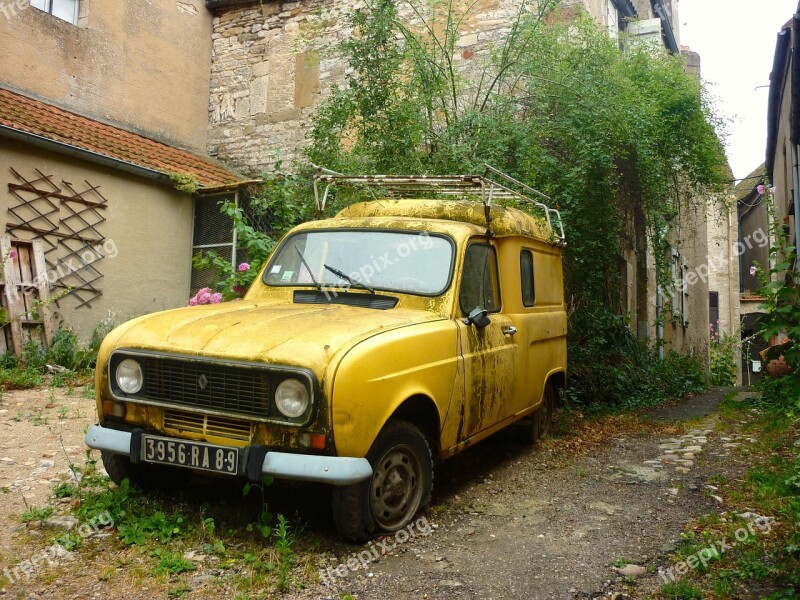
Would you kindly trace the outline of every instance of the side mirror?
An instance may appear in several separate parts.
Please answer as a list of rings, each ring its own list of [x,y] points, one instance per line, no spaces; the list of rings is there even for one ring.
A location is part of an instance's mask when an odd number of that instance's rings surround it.
[[[480,307],[476,307],[471,311],[466,319],[464,319],[464,323],[468,325],[473,325],[478,329],[482,329],[488,326],[492,322],[488,315],[488,311]]]

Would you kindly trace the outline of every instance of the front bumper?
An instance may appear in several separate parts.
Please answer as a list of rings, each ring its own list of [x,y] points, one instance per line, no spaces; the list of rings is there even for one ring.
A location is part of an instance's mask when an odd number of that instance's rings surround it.
[[[256,464],[247,464],[247,474],[251,476],[256,473],[262,476],[269,476],[281,479],[316,482],[338,485],[350,485],[364,480],[372,476],[372,468],[367,458],[340,457],[287,453],[268,450],[264,451],[261,447],[252,447],[248,455],[248,461]],[[132,449],[136,433],[112,429],[93,424],[85,435],[85,444],[90,448],[130,457],[135,462],[139,460]],[[262,451],[254,452],[256,448]]]

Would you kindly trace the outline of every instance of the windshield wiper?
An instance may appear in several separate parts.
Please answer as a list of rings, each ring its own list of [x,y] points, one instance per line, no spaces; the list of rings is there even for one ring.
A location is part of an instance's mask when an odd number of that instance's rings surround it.
[[[328,270],[335,275],[343,279],[352,285],[366,290],[373,294],[376,294],[375,290],[369,286],[359,281],[352,278],[341,271],[335,268],[328,265],[329,264],[323,264],[324,268]]]
[[[300,252],[299,248],[295,247],[295,251],[296,250],[303,264],[307,270],[312,281],[318,291],[322,292],[322,287],[320,283],[315,279],[314,275],[302,253]]]

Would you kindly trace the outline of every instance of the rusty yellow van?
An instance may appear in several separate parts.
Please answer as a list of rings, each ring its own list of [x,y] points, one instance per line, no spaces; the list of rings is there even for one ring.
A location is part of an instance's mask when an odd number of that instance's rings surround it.
[[[178,482],[191,473],[255,480],[270,477],[332,484],[334,522],[343,537],[354,542],[405,527],[430,501],[434,462],[449,457],[509,425],[520,422],[531,442],[546,434],[558,395],[565,384],[567,319],[564,302],[561,253],[565,238],[558,211],[549,208],[535,191],[492,170],[481,176],[437,177],[349,177],[322,171],[314,181],[320,213],[335,186],[366,187],[377,200],[353,204],[333,217],[299,225],[285,236],[242,301],[182,308],[140,317],[117,328],[105,339],[98,358],[96,379],[98,422],[87,431],[86,445],[100,451],[107,473],[117,484],[126,478],[142,487]]]

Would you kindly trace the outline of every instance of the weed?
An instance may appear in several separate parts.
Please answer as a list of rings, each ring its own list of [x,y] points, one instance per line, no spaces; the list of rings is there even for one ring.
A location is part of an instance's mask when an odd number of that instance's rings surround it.
[[[260,484],[246,483],[243,489],[243,496],[248,496],[253,489],[259,490],[261,497],[261,509],[258,515],[256,522],[247,525],[247,531],[251,531],[255,530],[261,533],[262,537],[268,539],[272,536],[272,530],[273,514],[269,511],[265,496],[264,488],[272,484],[272,478],[265,476]]]
[[[168,574],[179,574],[185,572],[192,571],[197,568],[195,564],[188,560],[184,559],[181,553],[167,551],[161,548],[157,548],[150,553],[151,557],[158,559],[156,565],[153,570],[153,574],[157,576]]]
[[[23,523],[34,522],[41,522],[52,516],[54,509],[52,506],[48,506],[41,508],[33,507],[20,515],[20,519]]]
[[[278,588],[283,591],[289,588],[290,582],[289,574],[292,566],[292,558],[294,553],[292,547],[294,543],[295,536],[286,518],[280,513],[277,518],[278,522],[273,532],[275,539],[275,546],[278,552]]]
[[[661,589],[662,594],[669,600],[702,600],[703,596],[702,591],[688,583],[682,581],[665,584]]]
[[[79,493],[79,489],[73,485],[67,482],[62,482],[55,488],[53,493],[56,498],[62,498],[77,497]]]

